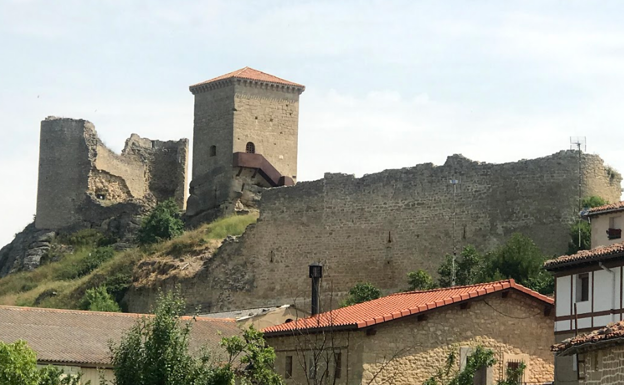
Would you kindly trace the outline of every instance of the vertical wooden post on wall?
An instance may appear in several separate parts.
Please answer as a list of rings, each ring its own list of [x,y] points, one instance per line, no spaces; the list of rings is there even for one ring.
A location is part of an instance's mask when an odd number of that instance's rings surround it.
[[[578,304],[574,303],[574,310],[575,330],[575,336],[579,335],[578,334],[578,320],[577,305]]]

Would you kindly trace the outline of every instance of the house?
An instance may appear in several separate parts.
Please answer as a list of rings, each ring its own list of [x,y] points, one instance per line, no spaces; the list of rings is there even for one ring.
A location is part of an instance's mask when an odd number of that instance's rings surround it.
[[[360,384],[374,383],[421,384],[444,365],[450,353],[456,353],[458,360],[456,370],[464,367],[467,357],[477,345],[494,350],[497,364],[480,374],[480,384],[491,384],[497,379],[503,378],[508,367],[517,367],[521,361],[527,366],[524,381],[532,383],[545,383],[553,380],[553,358],[550,347],[554,341],[552,330],[554,322],[553,299],[528,289],[510,280],[466,286],[401,293],[315,315],[264,329],[266,341],[277,351],[276,370],[284,377],[287,384],[315,383]]]
[[[586,333],[603,327],[613,322],[622,321],[624,316],[624,279],[624,244],[621,238],[621,231],[624,215],[624,202],[592,208],[588,214],[591,225],[591,249],[581,251],[572,255],[565,255],[546,262],[544,267],[555,276],[556,307],[555,314],[555,339],[557,343],[575,336],[580,333]],[[556,355],[555,381],[559,384],[577,384],[579,379],[578,362],[579,358],[575,355]]]
[[[100,312],[22,307],[0,306],[0,342],[11,343],[24,339],[37,355],[38,365],[55,365],[70,374],[82,373],[83,382],[89,381],[93,384],[99,384],[100,372],[108,379],[112,379],[109,342],[120,342],[123,333],[133,326],[139,318],[150,315],[136,314]],[[190,352],[197,352],[204,346],[219,355],[221,351],[219,344],[222,338],[241,333],[233,319],[219,319],[196,317],[183,317],[183,321],[193,321],[190,343]]]
[[[306,317],[311,314],[292,305],[287,304],[280,306],[270,306],[248,309],[214,313],[202,314],[201,317],[235,319],[238,326],[243,329],[249,328],[251,326],[258,330],[261,330],[270,326],[290,322],[296,319]]]
[[[624,322],[621,321],[591,332],[567,339],[553,346],[553,350],[559,356],[572,356],[574,355],[578,357],[578,378],[580,384],[620,384],[624,383],[624,341]]]

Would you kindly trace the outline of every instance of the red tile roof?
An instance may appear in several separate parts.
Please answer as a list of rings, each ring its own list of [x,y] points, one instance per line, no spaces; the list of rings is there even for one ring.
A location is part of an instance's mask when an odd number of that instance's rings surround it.
[[[608,259],[624,256],[624,243],[619,243],[607,246],[601,246],[593,249],[580,251],[572,255],[565,255],[545,262],[544,267],[549,270],[554,270],[560,268],[579,264],[583,263]]]
[[[133,326],[139,318],[150,315],[138,314],[98,312],[39,308],[0,306],[0,341],[12,343],[20,339],[25,340],[36,353],[39,362],[97,366],[106,367],[110,365],[109,341],[119,342],[124,332]],[[233,319],[220,319],[197,317],[192,326],[190,348],[192,352],[198,352],[201,347],[205,345],[213,351],[220,349],[219,343],[223,337],[241,333]],[[181,317],[185,321],[190,321],[194,317]]]
[[[466,286],[462,286],[424,291],[417,291],[394,294],[374,300],[342,308],[286,323],[269,327],[263,330],[270,337],[272,333],[279,334],[305,329],[318,329],[335,328],[358,329],[419,313],[508,289],[514,289],[553,306],[554,300],[549,297],[538,293],[516,283],[513,279]]]
[[[620,211],[624,210],[624,201],[620,201],[620,202],[613,203],[600,206],[589,209],[588,215],[590,216],[602,214],[615,211]]]
[[[624,336],[624,321],[620,321],[589,333],[569,338],[559,343],[552,346],[551,350],[555,352],[559,355],[569,355],[588,350],[599,345],[616,340],[621,340]]]
[[[227,79],[242,79],[251,80],[268,83],[273,83],[302,88],[305,88],[305,86],[259,71],[249,67],[244,67],[244,68],[231,72],[197,84],[190,86],[191,90],[196,87],[216,82]]]

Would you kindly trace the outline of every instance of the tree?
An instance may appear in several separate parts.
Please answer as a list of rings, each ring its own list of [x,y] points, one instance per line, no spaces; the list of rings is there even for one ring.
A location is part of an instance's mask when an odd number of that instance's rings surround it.
[[[178,206],[172,198],[158,204],[143,221],[138,233],[137,239],[140,244],[150,244],[174,238],[182,234],[184,228],[184,224],[180,218]]]
[[[484,282],[488,282],[512,278],[519,283],[543,294],[550,294],[554,292],[554,280],[551,274],[544,270],[543,264],[547,258],[531,239],[519,233],[514,233],[506,243],[492,252],[484,255],[479,253],[474,246],[466,246],[455,261],[456,285],[469,285]],[[448,255],[438,269],[439,277],[439,286],[444,287],[450,287],[452,283],[452,256]]]
[[[414,290],[428,290],[432,289],[436,287],[432,277],[425,270],[420,269],[416,271],[407,273],[408,277],[409,290],[413,291]]]
[[[39,373],[36,364],[36,355],[34,351],[30,349],[25,341],[20,340],[12,344],[7,344],[0,341],[0,384],[7,385],[38,385],[39,381]]]
[[[529,282],[529,278],[537,276],[543,268],[543,263],[547,260],[535,243],[529,238],[519,233],[514,233],[508,241],[501,247],[493,252],[486,258],[485,265],[484,278],[491,280],[498,273],[504,277],[515,279],[519,283],[525,285]]]
[[[455,262],[455,280],[457,285],[468,285],[482,282],[483,269],[484,265],[484,256],[477,251],[475,247],[471,245],[466,245]],[[452,283],[452,255],[446,255],[444,261],[440,266],[438,270],[439,277],[438,282],[441,287],[450,287]]]
[[[111,312],[120,312],[121,310],[118,304],[108,292],[105,286],[98,286],[100,287],[92,288],[87,290],[82,301],[81,307],[86,310],[96,311]]]
[[[37,368],[37,361],[35,352],[29,347],[25,341],[21,340],[11,344],[7,344],[0,341],[0,385],[79,385],[80,381],[80,376],[65,376],[63,371],[52,366],[47,366],[40,369]],[[91,384],[89,382],[85,385]]]
[[[370,283],[358,283],[349,290],[349,295],[345,301],[342,304],[343,307],[352,305],[376,299],[380,298],[381,294],[381,291]]]
[[[275,354],[272,348],[266,346],[262,333],[251,328],[243,333],[243,338],[237,337],[223,338],[222,343],[230,357],[225,363],[213,363],[209,352],[204,349],[197,358],[189,353],[189,341],[191,329],[191,322],[181,323],[181,317],[186,307],[184,301],[177,291],[159,295],[154,317],[141,319],[127,332],[119,343],[111,346],[114,380],[113,385],[232,385],[236,379],[243,385],[253,385],[257,384],[278,385],[282,383],[278,375],[273,372]]]
[[[231,369],[241,380],[241,385],[281,385],[283,382],[280,376],[273,369],[276,356],[275,352],[273,348],[266,346],[262,332],[255,330],[252,325],[249,329],[245,330],[242,337],[236,336],[223,338],[222,343],[229,355],[227,367]],[[233,368],[234,364],[237,360],[241,363],[238,368]]]
[[[207,354],[199,358],[192,357],[188,351],[189,338],[191,329],[190,321],[181,325],[180,318],[185,308],[185,303],[177,292],[171,292],[164,295],[160,295],[156,305],[155,316],[141,319],[127,332],[119,343],[111,346],[112,360],[115,385],[173,385],[216,384],[212,381],[214,372],[209,364],[209,358]]]

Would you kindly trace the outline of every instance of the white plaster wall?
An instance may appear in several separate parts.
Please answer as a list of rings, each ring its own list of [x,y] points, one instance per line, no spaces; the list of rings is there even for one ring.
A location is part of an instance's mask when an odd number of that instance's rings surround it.
[[[614,218],[614,228],[619,228],[621,229],[624,224],[624,213],[620,212],[617,213],[600,215],[591,219],[591,249],[601,246],[605,246],[614,244],[624,242],[624,238],[615,239],[609,240],[606,231],[608,230],[610,223],[610,218]]]
[[[611,273],[604,270],[598,270],[592,273],[594,281],[593,285],[591,281],[592,274],[590,274],[590,293],[593,286],[594,290],[593,298],[590,294],[590,302],[592,297],[594,301],[594,312],[614,309],[614,297],[617,297],[617,291],[619,291],[619,287],[614,286],[614,281],[616,278],[616,274],[619,275],[619,269],[612,269]],[[616,305],[619,306],[619,300]]]
[[[555,332],[562,331],[566,331],[570,330],[570,321],[568,320],[564,320],[566,321],[556,321],[555,324]]]
[[[562,277],[556,277],[556,289],[556,316],[563,316],[570,315],[570,294],[571,276],[564,276]]]

